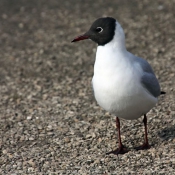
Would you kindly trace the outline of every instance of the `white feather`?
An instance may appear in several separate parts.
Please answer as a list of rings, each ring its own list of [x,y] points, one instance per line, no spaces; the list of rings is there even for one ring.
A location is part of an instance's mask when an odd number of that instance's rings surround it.
[[[140,65],[136,61],[136,57],[127,51],[125,45],[125,38],[124,33],[122,28],[118,22],[116,22],[116,26],[115,35],[112,41],[107,44],[103,46],[98,46],[96,55],[96,59],[94,67],[94,75],[92,81],[95,97],[99,105],[106,110],[120,118],[132,120],[132,119],[136,119],[147,113],[150,109],[154,107],[157,102],[157,98],[153,96],[142,86],[141,81],[141,76],[143,75],[143,71]]]

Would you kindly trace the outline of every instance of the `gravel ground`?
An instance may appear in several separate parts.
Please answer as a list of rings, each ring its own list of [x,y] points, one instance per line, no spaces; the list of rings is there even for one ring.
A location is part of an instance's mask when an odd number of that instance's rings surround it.
[[[105,175],[114,174],[174,174],[175,170],[175,41],[175,0],[157,1],[145,0],[141,1],[137,0],[113,0],[106,2],[101,0],[91,1],[73,0],[75,1],[47,0],[15,0],[11,1],[1,0],[0,5],[0,109],[0,174],[5,175],[34,174],[38,175],[51,174],[75,174],[92,175],[101,174]],[[94,20],[102,16],[114,16],[122,25],[126,34],[127,49],[133,53],[148,60],[151,64],[160,82],[162,90],[168,93],[160,97],[158,105],[148,113],[148,119],[149,139],[152,146],[150,150],[137,151],[133,148],[143,142],[143,126],[140,119],[136,121],[121,121],[122,142],[131,150],[124,155],[106,155],[106,152],[116,148],[117,134],[115,127],[115,117],[101,109],[96,103],[92,94],[91,83],[96,46],[93,42],[87,41],[73,44],[69,43],[74,37],[86,31]]]

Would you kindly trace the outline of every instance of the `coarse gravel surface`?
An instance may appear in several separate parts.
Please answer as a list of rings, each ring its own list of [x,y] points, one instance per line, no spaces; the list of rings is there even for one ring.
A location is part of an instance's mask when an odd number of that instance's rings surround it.
[[[27,174],[36,175],[75,174],[86,175],[153,174],[175,174],[175,0],[158,1],[148,0],[112,0],[108,1],[56,0],[0,0],[0,7],[0,175],[23,175]],[[149,150],[137,151],[133,148],[143,142],[143,125],[141,119],[134,121],[121,121],[121,131],[123,143],[131,150],[127,153],[119,156],[105,154],[117,147],[117,134],[115,126],[115,116],[112,116],[99,107],[95,101],[91,88],[91,79],[93,75],[93,68],[96,49],[95,43],[88,41],[84,41],[73,44],[69,42],[75,37],[85,32],[90,26],[94,20],[103,16],[111,16],[117,19],[123,26],[126,36],[126,46],[129,51],[148,60],[152,66],[159,80],[162,90],[167,93],[159,98],[159,104],[148,113],[149,142],[152,146]]]

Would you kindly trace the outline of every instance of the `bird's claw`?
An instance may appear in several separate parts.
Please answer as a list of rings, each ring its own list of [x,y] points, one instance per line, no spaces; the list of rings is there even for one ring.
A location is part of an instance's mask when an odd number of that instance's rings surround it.
[[[108,154],[106,155],[112,154],[116,155],[120,154],[124,154],[128,152],[127,148],[122,145],[123,146],[121,146],[115,150],[111,151],[105,154]]]
[[[137,150],[141,150],[150,149],[151,145],[150,147],[149,143],[144,143],[144,144],[135,148]]]

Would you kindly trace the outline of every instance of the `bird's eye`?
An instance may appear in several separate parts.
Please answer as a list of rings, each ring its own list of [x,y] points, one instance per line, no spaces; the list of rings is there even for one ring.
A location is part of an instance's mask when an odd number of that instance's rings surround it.
[[[97,27],[96,30],[96,32],[101,33],[103,30],[103,28],[101,27]]]

